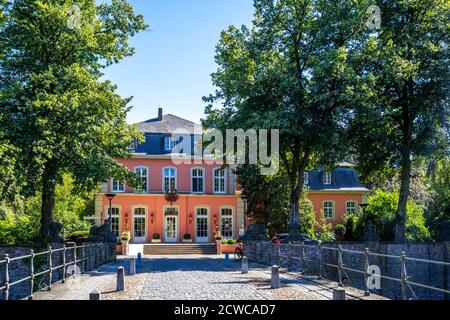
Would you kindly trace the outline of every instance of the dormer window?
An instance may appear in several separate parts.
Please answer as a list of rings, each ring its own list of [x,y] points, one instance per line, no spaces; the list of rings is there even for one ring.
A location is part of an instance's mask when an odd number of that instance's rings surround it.
[[[331,184],[332,180],[331,177],[331,172],[329,171],[325,171],[323,175],[323,183],[328,185]]]
[[[111,179],[111,188],[112,192],[117,193],[121,192],[125,192],[125,186],[123,181],[113,179],[112,177]]]
[[[304,174],[304,184],[307,185],[309,184],[309,174],[310,173],[306,172]]]
[[[175,146],[176,141],[170,136],[168,136],[164,138],[164,143],[166,152],[167,151],[172,151],[175,147]]]

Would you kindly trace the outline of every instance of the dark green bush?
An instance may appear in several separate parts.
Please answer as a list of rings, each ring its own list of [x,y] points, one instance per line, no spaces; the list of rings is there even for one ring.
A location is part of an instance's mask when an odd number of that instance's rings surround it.
[[[346,232],[346,228],[345,226],[341,224],[337,224],[334,229],[335,235],[338,236],[344,236]]]
[[[160,240],[160,238],[161,238],[159,233],[154,233],[153,235],[153,239],[156,240]]]

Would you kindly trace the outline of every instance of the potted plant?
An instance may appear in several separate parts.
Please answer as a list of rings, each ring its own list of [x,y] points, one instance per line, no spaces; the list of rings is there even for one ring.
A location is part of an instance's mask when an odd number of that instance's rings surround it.
[[[154,233],[152,239],[152,243],[161,243],[161,238],[159,233]]]
[[[185,235],[184,233],[183,242],[184,243],[192,243],[192,241],[191,234],[187,233]]]
[[[214,233],[214,238],[216,242],[217,254],[221,254],[221,243],[222,235],[220,231],[218,231],[218,227],[216,227],[216,231]]]
[[[230,239],[226,239],[222,241],[221,242],[221,253],[234,253],[239,246],[240,248],[240,244],[238,244],[236,240]]]
[[[122,254],[128,254],[128,245],[131,238],[131,232],[129,231],[123,231],[120,238],[122,242]]]

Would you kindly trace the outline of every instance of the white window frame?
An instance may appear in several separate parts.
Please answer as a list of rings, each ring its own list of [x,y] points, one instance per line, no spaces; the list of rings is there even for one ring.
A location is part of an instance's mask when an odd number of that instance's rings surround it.
[[[190,169],[191,174],[190,178],[191,188],[191,193],[200,194],[204,194],[205,192],[205,169],[201,167],[194,167]],[[194,191],[194,186],[193,179],[196,178],[201,178],[198,176],[194,176],[194,170],[200,170],[202,173],[202,177],[201,175],[202,181],[202,190],[201,192],[197,191]]]
[[[219,229],[222,235],[225,239],[234,239],[235,233],[235,225],[234,213],[235,211],[233,207],[229,206],[222,206],[219,208],[220,212],[220,218]],[[223,210],[231,210],[231,216],[225,216],[231,218],[231,228],[230,226],[231,232],[231,236],[225,236],[222,231],[223,231],[223,220],[222,222],[223,214]]]
[[[213,173],[213,179],[212,183],[213,193],[216,194],[226,194],[227,186],[227,170],[221,167],[217,167],[212,169]],[[217,179],[221,179],[223,178],[224,182],[224,186],[223,191],[217,191],[215,188],[215,180]],[[223,177],[217,177],[216,176],[216,171],[219,170],[223,170],[224,174]]]
[[[142,191],[136,188],[135,189],[135,193],[148,193],[150,188],[149,187],[149,176],[150,176],[149,172],[149,168],[144,166],[139,166],[134,168],[134,171],[137,175],[137,171],[140,169],[145,169],[146,171],[146,176],[145,174],[146,182],[146,190]],[[139,175],[140,179],[142,177],[140,173]]]
[[[122,217],[121,219],[122,211],[122,207],[119,205],[112,205],[112,213],[114,212],[114,208],[118,210],[118,214],[112,214],[112,218],[117,218],[119,219],[118,226],[119,236],[117,237],[120,237],[121,233],[121,229]],[[109,220],[109,205],[108,205],[104,207],[104,212],[106,213],[105,218],[105,220]]]
[[[322,202],[323,217],[327,220],[335,220],[335,202],[330,200],[326,200]],[[325,205],[327,203],[331,203],[332,217],[328,217],[326,214]]]
[[[356,215],[358,212],[358,201],[354,200],[348,200],[347,202],[346,200],[346,204],[345,211],[346,209],[346,214],[350,214],[348,210],[348,204],[350,203],[354,203],[355,207],[354,208],[354,213],[352,213]]]
[[[162,192],[166,192],[165,185],[165,181],[166,177],[165,172],[167,169],[171,169],[175,171],[174,177],[175,181],[174,186],[174,190],[178,189],[177,186],[177,168],[175,167],[165,167],[163,168],[162,169]],[[167,176],[170,177],[172,176]],[[173,191],[172,189],[171,191]]]
[[[309,185],[309,174],[308,172],[304,172],[304,183],[305,185]]]
[[[114,193],[124,193],[125,191],[125,182],[112,178],[110,179],[111,183],[111,192]],[[121,183],[122,185],[122,189],[116,189],[117,183]]]
[[[332,175],[331,171],[324,171],[323,176],[323,184],[328,185],[332,184]]]
[[[206,217],[207,219],[207,236],[208,242],[210,238],[210,234],[211,218],[210,220],[211,212],[211,207],[206,205],[200,205],[194,207],[194,217],[195,221],[194,232],[194,237],[196,242],[198,242],[197,237],[197,233],[198,223],[197,218],[200,216]],[[198,215],[198,210],[200,209],[205,209],[207,214],[205,215]]]
[[[176,144],[176,143],[175,139],[171,136],[165,136],[164,139],[164,145],[165,151],[171,151],[175,148]]]

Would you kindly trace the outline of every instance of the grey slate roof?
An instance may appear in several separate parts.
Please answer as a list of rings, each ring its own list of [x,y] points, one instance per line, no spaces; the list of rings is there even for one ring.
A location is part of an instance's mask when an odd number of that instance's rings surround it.
[[[196,133],[201,133],[202,127],[195,123],[185,119],[175,116],[171,114],[167,114],[162,116],[162,120],[160,121],[156,118],[150,119],[136,124],[139,132],[150,133],[160,133],[167,134],[180,133],[180,130],[182,130],[186,133],[193,134],[195,129]]]
[[[308,170],[309,181],[308,186],[311,191],[346,191],[350,192],[353,191],[370,192],[370,190],[360,183],[359,180],[358,174],[352,167],[347,164],[341,164],[341,166],[331,171],[331,184],[323,184],[323,177],[325,170],[321,169],[312,170]]]

